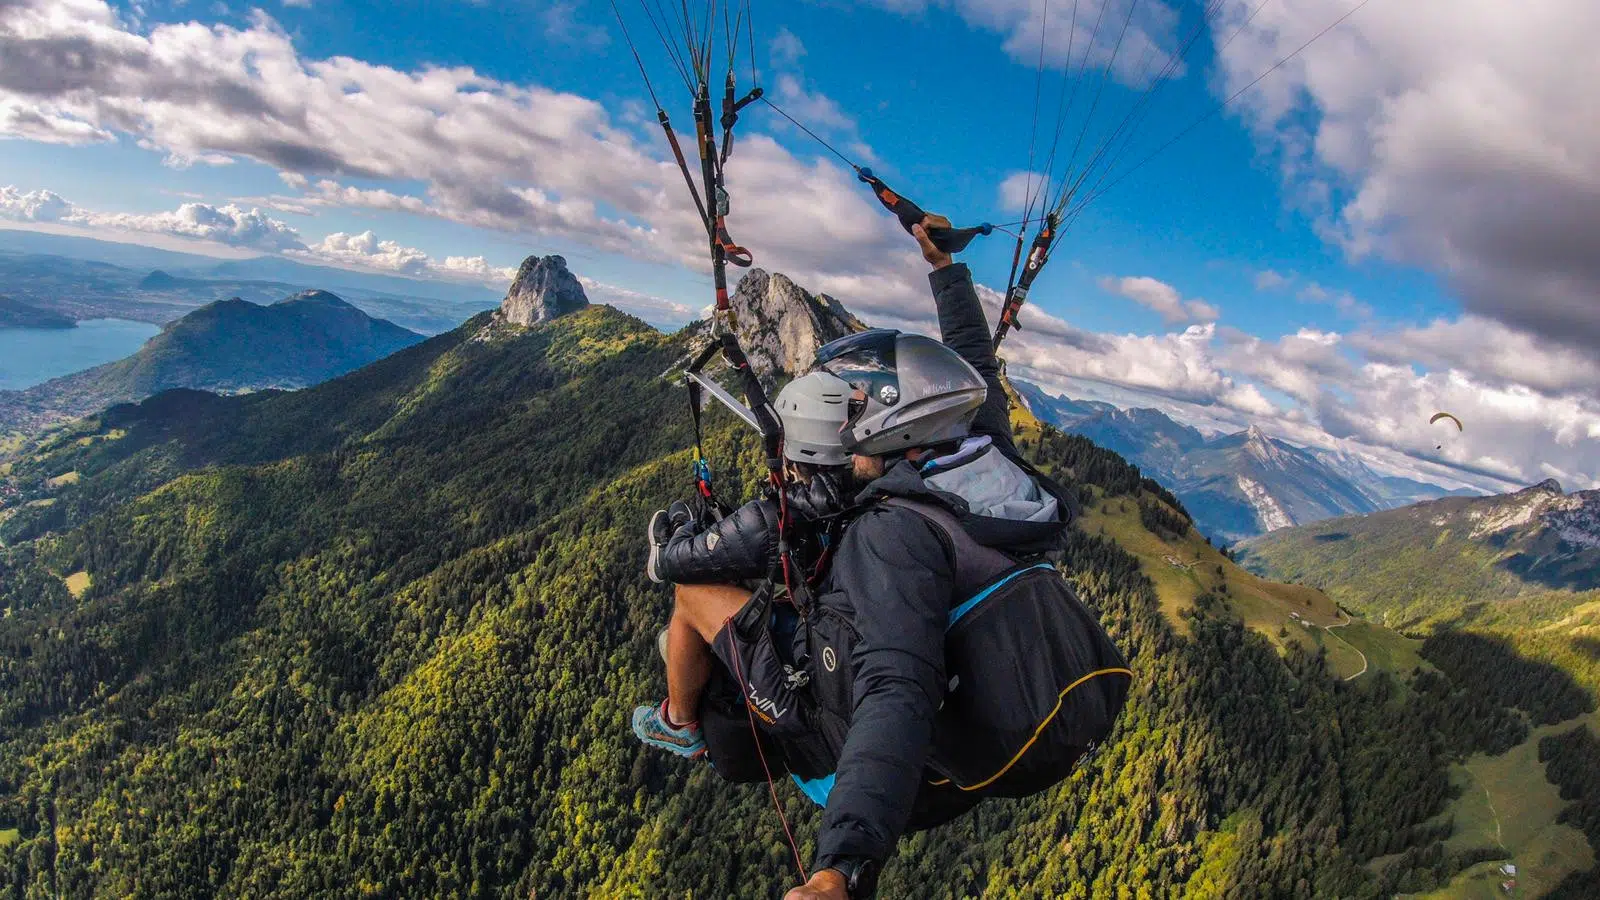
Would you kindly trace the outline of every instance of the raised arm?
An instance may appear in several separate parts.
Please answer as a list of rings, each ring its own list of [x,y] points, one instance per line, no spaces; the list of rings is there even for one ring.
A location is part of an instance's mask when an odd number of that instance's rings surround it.
[[[941,341],[960,355],[980,373],[988,388],[988,396],[973,421],[973,433],[990,436],[1006,453],[1015,454],[1007,396],[1000,378],[1000,363],[993,350],[990,330],[969,269],[964,263],[954,263],[950,255],[933,246],[920,224],[912,230],[933,270],[929,277],[940,323]],[[925,221],[928,225],[947,226],[949,221],[939,216],[930,216]]]

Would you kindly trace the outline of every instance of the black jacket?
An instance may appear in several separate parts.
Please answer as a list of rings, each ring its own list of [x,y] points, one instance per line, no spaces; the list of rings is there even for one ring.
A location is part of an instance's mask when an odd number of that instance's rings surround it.
[[[948,614],[955,604],[952,560],[943,538],[926,519],[907,509],[879,505],[870,507],[846,527],[830,571],[819,590],[819,601],[850,616],[859,635],[851,657],[853,711],[818,838],[817,867],[846,856],[885,860],[906,828],[939,824],[977,802],[972,796],[941,796],[924,778],[934,715],[945,692],[944,637]],[[1017,459],[999,365],[991,347],[988,326],[966,266],[957,264],[932,273],[930,280],[937,303],[943,342],[957,351],[983,375],[990,391],[974,422],[973,432],[992,441],[952,471],[929,472],[908,460],[899,461],[860,494],[863,503],[885,496],[899,496],[945,505],[977,541],[1017,555],[1058,547],[1066,526],[1068,502],[1061,490]],[[961,487],[962,469],[1001,469],[1032,490],[1032,520],[989,514],[980,492]]]
[[[765,497],[747,503],[715,522],[703,522],[689,512],[687,504],[675,503],[672,509],[675,530],[659,554],[658,572],[664,581],[681,584],[727,583],[767,577],[775,553],[778,537],[778,503]],[[846,506],[836,477],[823,471],[803,485],[795,484],[788,489],[787,500],[792,523],[790,537],[801,565],[810,567],[820,554],[818,539],[822,528]]]

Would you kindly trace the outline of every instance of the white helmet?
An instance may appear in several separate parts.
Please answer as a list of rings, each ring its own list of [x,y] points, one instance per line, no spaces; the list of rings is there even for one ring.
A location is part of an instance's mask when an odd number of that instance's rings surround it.
[[[843,465],[851,456],[842,445],[840,432],[847,419],[851,386],[830,373],[818,371],[793,380],[780,391],[774,404],[784,430],[784,457],[791,461],[824,466]]]

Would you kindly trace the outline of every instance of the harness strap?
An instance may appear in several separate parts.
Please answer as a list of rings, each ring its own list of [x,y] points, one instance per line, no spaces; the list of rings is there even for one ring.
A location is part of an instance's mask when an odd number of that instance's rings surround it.
[[[982,588],[1000,574],[1016,566],[1017,561],[1004,552],[980,544],[965,530],[950,511],[940,506],[899,497],[888,497],[879,502],[885,505],[912,511],[931,523],[941,533],[955,570],[957,593],[964,598]]]

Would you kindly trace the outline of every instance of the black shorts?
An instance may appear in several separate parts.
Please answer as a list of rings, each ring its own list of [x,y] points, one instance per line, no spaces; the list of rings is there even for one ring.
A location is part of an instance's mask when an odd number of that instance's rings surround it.
[[[778,653],[794,632],[792,606],[774,602],[767,588],[759,588],[733,618],[713,637],[712,648],[721,665],[715,666],[699,707],[698,715],[713,769],[724,779],[744,784],[784,776],[790,769],[779,738],[803,727],[804,715],[798,708],[800,699],[789,686],[788,654]]]
[[[796,666],[793,649],[798,617],[790,604],[772,599],[770,588],[763,586],[755,591],[745,605],[714,636],[712,648],[744,698],[760,729],[778,738],[803,732],[806,727],[800,692],[804,685],[804,676]]]

